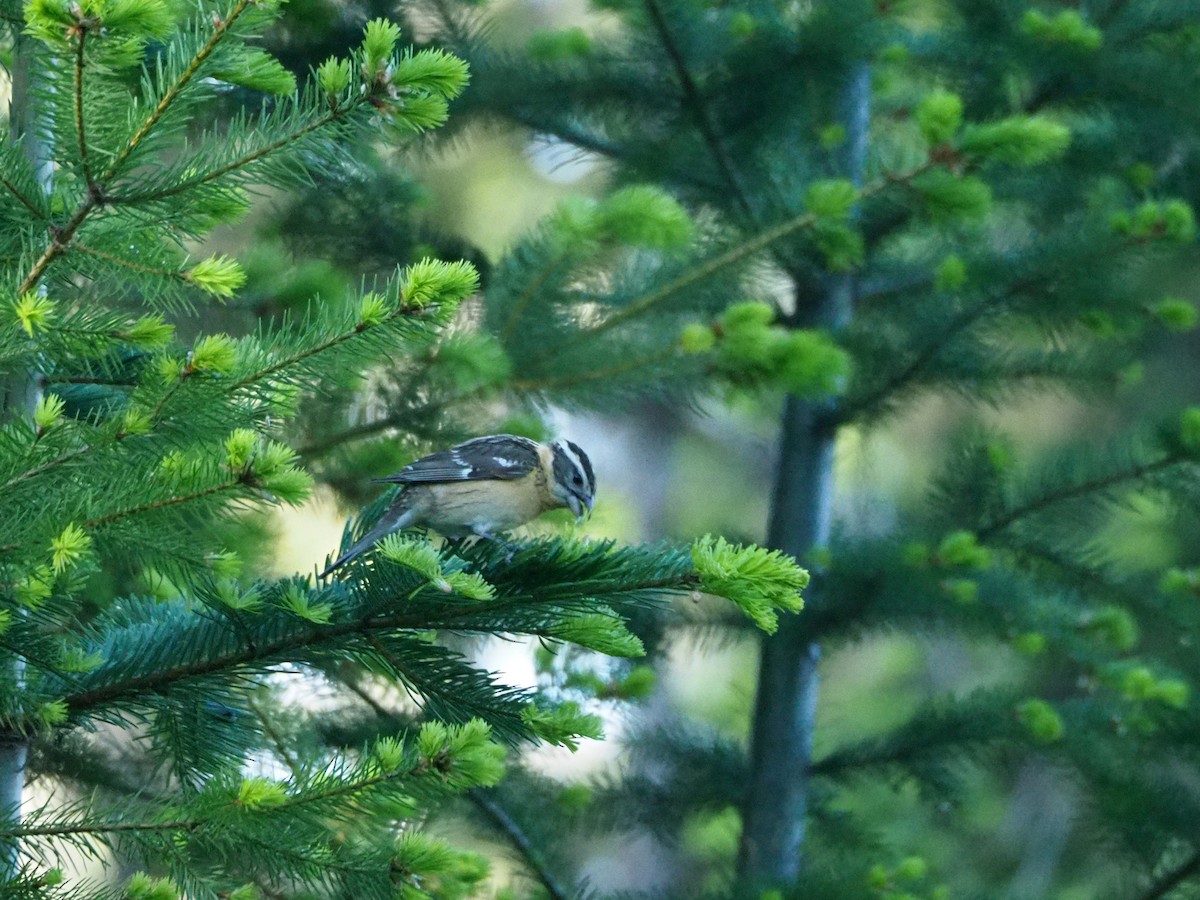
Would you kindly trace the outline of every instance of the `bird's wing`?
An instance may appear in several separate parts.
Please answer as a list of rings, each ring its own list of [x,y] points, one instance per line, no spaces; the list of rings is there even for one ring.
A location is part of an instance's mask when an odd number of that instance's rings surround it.
[[[540,465],[539,445],[531,439],[509,435],[492,435],[467,441],[448,449],[430,454],[415,461],[394,474],[377,481],[403,484],[491,479],[511,480],[523,477]]]

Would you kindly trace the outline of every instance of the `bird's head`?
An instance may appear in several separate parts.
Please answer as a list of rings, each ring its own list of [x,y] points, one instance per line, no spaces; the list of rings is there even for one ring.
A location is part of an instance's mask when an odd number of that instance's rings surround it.
[[[595,491],[595,478],[593,469],[587,454],[576,444],[564,438],[551,442],[553,480],[549,493],[564,506],[568,507],[577,518],[592,509]]]

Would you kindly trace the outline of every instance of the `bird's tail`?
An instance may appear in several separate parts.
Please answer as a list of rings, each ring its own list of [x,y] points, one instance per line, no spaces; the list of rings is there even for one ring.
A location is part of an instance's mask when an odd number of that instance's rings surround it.
[[[368,550],[378,541],[389,534],[409,525],[414,517],[414,512],[397,503],[393,503],[370,530],[348,548],[317,577],[324,578],[343,565]]]

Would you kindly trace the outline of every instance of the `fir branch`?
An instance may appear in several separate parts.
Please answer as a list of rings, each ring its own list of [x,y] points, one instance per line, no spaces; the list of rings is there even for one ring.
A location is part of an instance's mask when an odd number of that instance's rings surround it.
[[[149,833],[183,831],[191,832],[196,830],[205,823],[201,820],[176,819],[162,822],[135,822],[127,821],[78,823],[40,826],[35,825],[12,828],[0,828],[0,841],[18,841],[31,838],[80,837],[89,835],[100,836],[108,834],[135,833]]]
[[[675,40],[671,34],[668,23],[658,0],[644,0],[644,7],[661,44],[671,63],[683,93],[684,105],[688,108],[696,123],[697,130],[710,152],[737,204],[750,219],[754,219],[754,211],[744,184],[717,130],[704,99]]]
[[[233,383],[230,390],[236,391],[265,380],[276,373],[289,368],[341,345],[372,329],[372,326],[364,322],[358,322],[352,329],[338,334],[324,341],[289,356],[283,357]],[[411,310],[402,306],[388,316],[386,321],[390,321]]]
[[[486,814],[508,839],[553,900],[567,900],[571,895],[558,881],[543,856],[533,844],[524,830],[490,793],[480,788],[471,788],[466,795],[473,804]],[[347,687],[383,721],[395,721],[398,717],[373,698],[354,678],[339,677],[339,681]]]
[[[26,480],[36,477],[74,460],[93,450],[93,445],[84,445],[75,449],[66,452],[53,459],[32,468],[23,471],[0,486],[0,493]]]
[[[45,217],[41,210],[36,207],[18,188],[7,176],[0,174],[0,182],[33,216],[40,221],[45,221]]]
[[[215,50],[228,31],[253,3],[253,0],[237,0],[234,6],[225,16],[217,18],[213,33],[205,44],[195,55],[189,65],[162,97],[138,130],[115,156],[112,162],[99,179],[105,185],[112,180],[139,146],[149,135],[179,97],[184,89],[199,72],[203,64]]]
[[[35,289],[42,276],[51,263],[64,253],[75,234],[98,204],[100,195],[94,191],[89,191],[79,207],[63,227],[59,228],[52,225],[50,229],[51,239],[46,248],[35,262],[16,292],[17,296],[21,296]]]
[[[78,150],[85,183],[90,190],[93,186],[93,182],[86,136],[84,108],[84,74],[85,42],[88,31],[86,26],[80,24],[77,29],[77,39],[74,57],[74,87],[73,94],[75,127],[78,144]]]
[[[111,205],[129,205],[167,199],[208,184],[232,172],[246,167],[270,155],[279,151],[317,131],[339,121],[362,104],[361,97],[344,106],[332,108],[329,113],[284,136],[223,165],[210,170],[193,179],[179,181],[161,189],[140,194],[111,196],[106,198]]]
[[[174,666],[170,666],[64,695],[63,699],[72,712],[78,714],[119,699],[160,692],[176,683],[252,665],[267,665],[277,659],[294,659],[294,654],[307,648],[338,644],[339,639],[354,635],[369,636],[375,633],[435,629],[463,631],[490,630],[494,619],[529,606],[560,603],[562,598],[537,592],[486,602],[473,602],[449,608],[408,610],[382,613],[372,608],[349,620],[321,626],[310,625],[301,620],[289,621],[286,628],[275,628],[269,636]],[[686,589],[692,585],[688,577],[648,577],[614,586],[611,590],[630,595]],[[573,583],[574,593],[597,593],[590,584]],[[473,620],[485,615],[490,617],[482,626]]]
[[[298,779],[302,773],[299,763],[288,749],[287,742],[284,737],[275,726],[268,713],[251,695],[246,701],[248,706],[255,714],[274,747],[276,753],[289,769],[294,779]]]
[[[125,163],[167,112],[190,81],[195,77],[203,63],[214,51],[231,26],[252,4],[253,0],[238,0],[228,15],[219,20],[209,40],[195,55],[188,67],[162,97],[156,107],[96,181],[89,181],[87,193],[80,205],[65,225],[60,228],[51,227],[51,240],[28,273],[16,293],[21,295],[34,289],[50,264],[64,253],[78,230],[94,210],[108,200],[104,194],[104,189],[119,172]],[[77,124],[82,125],[82,107]],[[79,140],[83,140],[82,129]],[[80,95],[78,102],[83,103]]]
[[[538,379],[516,379],[509,384],[512,389],[531,393],[542,391],[572,387],[597,381],[602,381],[668,360],[676,355],[678,351],[674,343],[663,349],[643,357],[632,359],[610,367],[552,377],[548,376]]]
[[[998,534],[1017,522],[1058,504],[1087,497],[1143,478],[1186,461],[1173,455],[1167,455],[1151,462],[1138,464],[1129,468],[1067,486],[1041,495],[1019,506],[1009,509],[974,531],[981,542]]]
[[[1200,851],[1195,851],[1182,863],[1160,877],[1149,886],[1146,891],[1138,895],[1137,900],[1161,900],[1171,894],[1174,890],[1200,873]]]
[[[189,282],[181,272],[146,266],[87,246],[75,241],[72,245],[72,249],[113,264],[119,267],[135,271],[141,274],[176,280],[185,283]]]
[[[122,519],[193,501],[227,491],[246,484],[243,478],[239,477],[187,494],[183,494],[151,501],[108,514],[86,522],[85,527],[91,529],[103,526]]]
[[[474,788],[467,792],[467,798],[493,822],[521,855],[522,859],[536,877],[552,900],[567,900],[572,896],[558,881],[557,877],[550,870],[543,856],[533,844],[523,829],[500,804],[482,789]]]
[[[554,357],[560,356],[569,348],[618,326],[645,313],[663,301],[733,265],[737,264],[768,248],[777,242],[798,232],[808,230],[818,223],[820,217],[807,211],[761,231],[727,250],[697,264],[682,274],[639,297],[595,326],[580,331],[573,338],[562,342],[554,350]],[[919,175],[941,165],[936,160],[930,159],[911,169],[901,173],[889,173],[859,190],[855,202],[860,203],[896,185],[906,185]]]
[[[555,272],[557,268],[567,257],[566,252],[561,252],[552,259],[528,282],[526,287],[514,302],[504,325],[496,336],[502,344],[507,345],[515,332],[520,320],[524,312],[543,286]]]

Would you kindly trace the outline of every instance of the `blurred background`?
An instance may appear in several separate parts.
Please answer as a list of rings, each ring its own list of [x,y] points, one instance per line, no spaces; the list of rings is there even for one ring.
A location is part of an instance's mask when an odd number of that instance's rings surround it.
[[[299,75],[356,40],[369,17],[398,16],[412,41],[467,41],[476,56],[474,81],[440,133],[404,144],[372,146],[370,156],[293,193],[259,196],[248,219],[224,228],[198,253],[227,252],[246,265],[248,284],[224,309],[179,323],[181,330],[247,332],[267,317],[301,314],[310,303],[345,304],[376,277],[424,256],[472,260],[483,273],[484,295],[466,309],[451,338],[368,376],[366,390],[334,385],[308,407],[288,438],[323,485],[305,509],[246,517],[228,538],[259,573],[311,572],[335,552],[347,519],[379,494],[372,481],[427,451],[488,431],[567,436],[587,449],[598,473],[596,513],[581,526],[551,515],[533,527],[629,542],[688,541],[709,531],[739,541],[766,542],[785,391],[735,380],[691,390],[660,390],[655,373],[594,397],[525,389],[486,324],[489,283],[521,261],[522,245],[578,198],[602,199],[632,179],[608,154],[539,130],[538,104],[501,115],[503,65],[487,63],[513,52],[536,68],[602,47],[628,33],[628,11],[571,2],[394,5],[382,0],[291,0],[267,47]],[[634,623],[652,655],[632,667],[501,640],[471,648],[509,681],[585,698],[605,718],[608,741],[513,760],[516,771],[493,798],[446,811],[440,829],[485,848],[495,860],[495,896],[549,896],[636,891],[679,897],[732,894],[741,822],[738,806],[755,701],[759,639],[707,610],[683,608],[661,622]],[[809,896],[1097,897],[1194,896],[1146,891],[1145,873],[1192,857],[1177,835],[1136,873],[1129,867],[1129,847],[1093,819],[1095,801],[1077,773],[1038,750],[996,749],[983,740],[918,772],[886,768],[813,785],[821,809],[811,834]],[[833,529],[853,545],[903,545],[951,459],[984,436],[995,453],[1032,461],[1053,457],[1065,447],[1123,440],[1135,421],[1167,415],[1196,395],[1195,337],[1162,330],[1144,335],[1140,362],[1115,351],[1099,365],[1111,374],[1106,392],[1091,394],[1032,376],[1021,390],[980,397],[973,389],[928,390],[874,420],[848,423],[838,431],[834,464]],[[1045,636],[1033,627],[961,628],[937,615],[915,625],[900,614],[845,628],[823,648],[813,759],[896,737],[934,702],[950,709],[1036,677],[1061,686],[1074,677],[1042,670]],[[1120,580],[1136,570],[1148,581],[1195,556],[1196,523],[1151,492],[1079,521],[1105,544],[1102,569]],[[872,5],[902,17],[916,44],[932,33],[1024,16],[1027,4],[929,2]],[[1169,259],[1137,262],[1140,292],[1192,304],[1197,258],[1190,246]],[[876,47],[883,62],[871,74],[888,127],[911,128],[907,111],[926,85]],[[750,30],[762,6],[803,21],[808,4],[682,4],[700,22],[710,15]],[[1157,160],[1152,176],[1193,202],[1191,130]],[[1096,180],[1079,205],[1105,211],[1119,192],[1117,180]],[[1196,23],[1181,15],[1157,32],[1194,53]],[[1078,119],[1085,154],[1108,138],[1102,109],[1094,121]],[[1045,4],[1047,22],[1064,9],[1119,17],[1121,4]],[[356,713],[329,709],[331,740],[352,740]],[[797,299],[761,272],[762,296],[784,312]],[[943,235],[909,254],[938,256],[975,238]],[[815,115],[799,129],[813,145],[839,140]],[[1181,750],[1179,782],[1200,793],[1200,776]],[[1099,311],[1083,325],[1096,335],[1125,324]],[[1016,77],[971,94],[1033,91]],[[226,115],[260,99],[235,89],[228,92]],[[977,599],[935,575],[933,579],[967,607]],[[866,303],[907,302],[883,289]],[[981,239],[995,249],[1004,218]],[[143,574],[140,590],[171,590]],[[1193,635],[1146,637],[1174,646]],[[1033,342],[1066,340],[1054,327]],[[700,31],[681,16],[671,20],[683,32]],[[830,562],[819,554],[803,562],[819,570]],[[705,205],[688,207],[705,230]],[[746,297],[726,292],[716,308]],[[1049,290],[1030,302],[1058,303]],[[1002,63],[980,62],[982,78]]]

